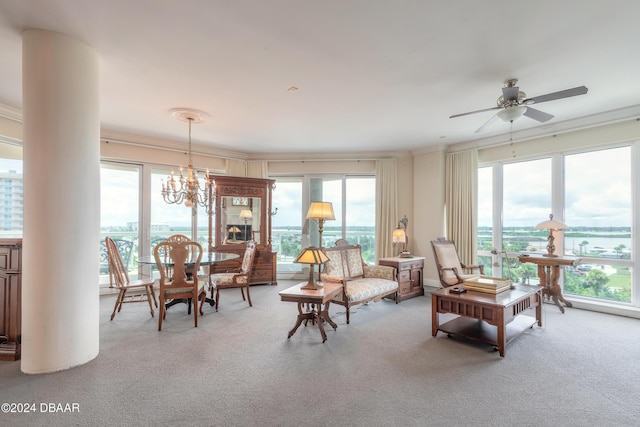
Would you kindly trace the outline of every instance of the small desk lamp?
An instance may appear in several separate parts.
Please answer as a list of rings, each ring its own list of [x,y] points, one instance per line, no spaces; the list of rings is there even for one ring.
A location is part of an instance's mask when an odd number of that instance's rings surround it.
[[[397,257],[406,258],[411,258],[412,254],[407,250],[408,237],[406,233],[406,228],[408,224],[408,220],[406,214],[402,219],[398,221],[398,226],[393,232],[392,238],[394,244],[398,244],[400,248],[400,253]]]
[[[294,263],[310,264],[310,273],[308,283],[300,288],[302,289],[317,290],[323,286],[317,282],[315,278],[314,271],[316,263],[320,265],[326,263],[329,259],[320,248],[313,247],[308,247],[302,251],[294,261]]]
[[[323,225],[326,220],[335,220],[335,216],[331,202],[312,202],[309,207],[306,217],[306,219],[312,219],[318,221],[319,229],[319,247],[322,248],[322,243]]]
[[[542,256],[551,257],[558,257],[558,255],[554,254],[555,249],[553,231],[563,230],[569,228],[565,223],[553,219],[553,214],[549,214],[549,219],[540,223],[535,226],[536,229],[549,230],[548,243],[547,248],[546,246],[548,252]]]
[[[244,220],[244,241],[247,241],[247,220],[248,218],[252,218],[252,214],[251,210],[247,209],[242,209],[240,213],[240,217]]]

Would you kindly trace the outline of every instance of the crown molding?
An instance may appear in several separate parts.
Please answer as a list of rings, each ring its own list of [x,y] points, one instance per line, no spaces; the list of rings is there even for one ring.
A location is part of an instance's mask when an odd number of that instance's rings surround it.
[[[448,152],[462,151],[474,148],[488,148],[519,142],[536,139],[603,126],[640,118],[640,104],[589,116],[584,116],[579,118],[531,128],[498,135],[492,137],[476,139],[448,145]]]
[[[4,117],[4,118],[18,122],[22,123],[22,110],[18,108],[14,107],[1,103],[0,104],[0,117]]]
[[[180,152],[185,152],[187,148],[184,142],[179,142],[165,139],[149,137],[114,131],[106,130],[101,130],[101,140],[108,142],[112,142],[149,148]],[[214,147],[192,144],[192,154],[214,157],[227,158],[242,160],[247,160],[247,154],[235,151],[218,149]]]

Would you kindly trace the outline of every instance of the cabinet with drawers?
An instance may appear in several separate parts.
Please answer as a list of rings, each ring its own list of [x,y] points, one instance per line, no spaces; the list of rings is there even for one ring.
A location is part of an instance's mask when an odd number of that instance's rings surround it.
[[[424,295],[423,279],[424,257],[419,257],[415,256],[410,258],[392,257],[379,259],[378,264],[395,267],[397,271],[397,280],[399,284],[398,298],[398,302],[420,295]]]
[[[19,360],[21,356],[21,268],[22,239],[0,239],[0,360],[11,361]]]

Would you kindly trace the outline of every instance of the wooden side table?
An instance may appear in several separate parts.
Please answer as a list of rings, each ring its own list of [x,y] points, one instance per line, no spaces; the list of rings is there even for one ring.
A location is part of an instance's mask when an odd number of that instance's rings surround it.
[[[343,287],[342,283],[338,282],[318,282],[323,286],[316,290],[300,289],[308,282],[303,282],[279,292],[282,301],[296,302],[298,305],[298,317],[295,326],[289,331],[288,338],[294,335],[300,325],[305,321],[305,327],[310,319],[312,324],[317,323],[319,329],[324,343],[327,339],[323,324],[324,320],[336,330],[338,325],[329,318],[329,307],[331,299],[340,293]]]
[[[397,272],[397,279],[399,286],[397,302],[417,296],[424,295],[423,279],[424,257],[415,256],[410,258],[392,257],[379,259],[379,265],[391,266],[396,268]]]
[[[557,305],[562,313],[565,311],[560,302],[564,303],[568,307],[572,307],[571,303],[565,300],[562,294],[562,290],[558,283],[560,272],[560,266],[575,266],[581,262],[580,258],[565,256],[548,257],[533,255],[522,255],[517,258],[522,263],[532,263],[538,265],[538,273],[540,280],[540,285],[544,287],[543,294],[547,299],[552,298],[553,302]]]

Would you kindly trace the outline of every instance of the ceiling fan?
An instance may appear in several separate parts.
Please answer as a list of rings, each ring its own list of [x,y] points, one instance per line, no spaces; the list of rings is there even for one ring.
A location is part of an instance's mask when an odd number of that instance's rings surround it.
[[[589,89],[584,86],[580,86],[535,97],[527,98],[526,93],[519,90],[517,79],[507,79],[502,90],[503,94],[497,100],[497,105],[498,106],[449,116],[454,118],[486,111],[500,110],[479,128],[474,133],[478,133],[497,118],[510,123],[524,115],[540,122],[546,122],[555,116],[530,107],[530,105],[565,98],[586,94]]]

